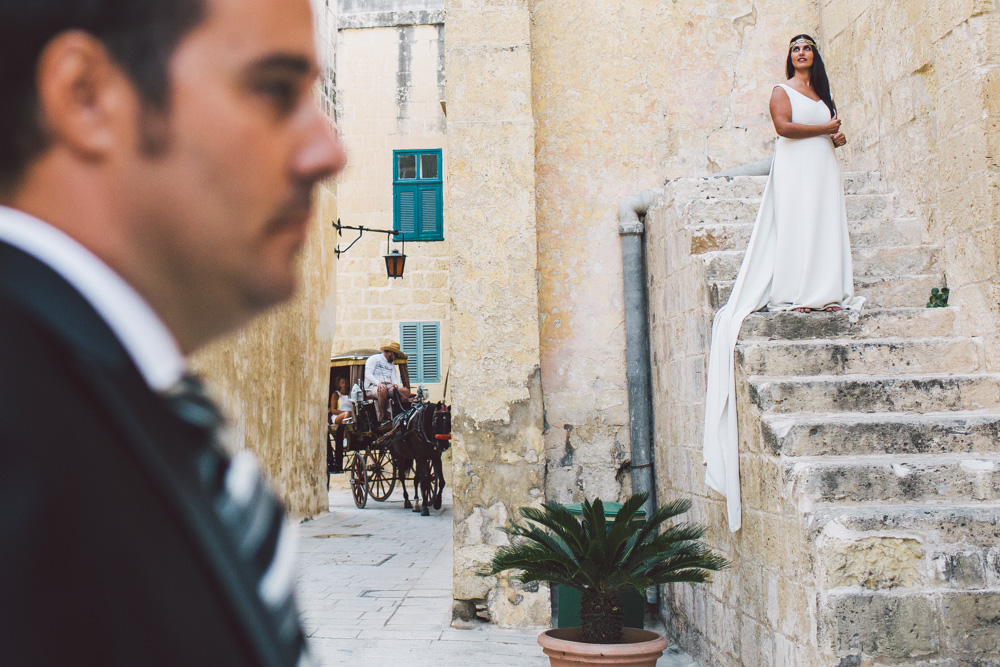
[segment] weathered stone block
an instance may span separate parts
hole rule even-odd
[[[883,503],[952,501],[965,503],[993,499],[995,487],[1000,487],[1000,458],[961,459],[936,458],[873,462],[849,462],[829,461],[797,464],[793,476],[797,492],[803,496],[819,502],[879,502]]]
[[[817,376],[813,378],[772,380],[768,379],[752,380],[750,395],[762,411],[789,412],[829,412],[848,411],[865,413],[899,411],[926,412],[989,408],[1000,403],[1000,376],[986,375],[954,375],[950,376],[915,375],[911,376],[848,376],[844,378]]]
[[[931,415],[880,413],[872,415],[849,413],[831,418],[797,418],[778,414],[765,416],[762,426],[763,437],[769,451],[793,456],[891,454],[926,454],[979,452],[983,453],[1000,452],[1000,415],[960,413],[950,415],[935,414]]]
[[[482,8],[468,9],[449,8],[446,24],[445,38],[448,45],[455,47],[484,46],[508,46],[520,44],[527,46],[530,41],[529,11],[514,7],[494,7],[487,9]],[[484,21],[490,26],[490,30],[484,31],[482,27]]]
[[[949,647],[964,657],[973,658],[977,660],[1000,660],[1000,591],[971,593],[944,593],[941,599],[943,635]]]
[[[878,594],[845,593],[829,595],[822,609],[824,633],[835,654],[842,656],[858,651],[879,658],[912,658],[934,655],[943,648],[941,634],[932,599],[920,594],[897,596]]]
[[[753,313],[744,320],[740,335],[740,341],[779,339],[792,339],[796,340],[885,337],[905,337],[916,331],[927,336],[951,336],[955,334],[955,312],[951,309],[929,309],[922,307],[889,309],[866,308],[859,312],[823,313]]]
[[[850,542],[834,539],[825,542],[820,546],[826,565],[827,587],[858,586],[874,590],[918,585],[922,581],[923,549],[918,541],[910,539],[879,537],[872,537]]]
[[[817,532],[834,521],[839,524],[839,528],[857,533],[890,534],[915,536],[923,540],[925,544],[965,544],[970,546],[989,547],[1000,543],[1000,513],[990,506],[981,507],[956,505],[915,505],[911,504],[892,507],[866,506],[820,508],[810,512],[807,517],[807,525]]]
[[[802,341],[744,342],[737,345],[737,360],[746,368],[747,375],[819,375],[877,373],[895,374],[902,373],[971,373],[978,370],[982,353],[982,344],[979,340],[964,338],[945,339],[917,339],[901,340],[883,339],[868,341],[826,341],[808,342]]]
[[[951,588],[972,589],[979,589],[985,587],[986,583],[983,554],[981,550],[961,550],[963,551],[940,552],[933,555],[931,559],[931,565],[936,580],[943,585]]]

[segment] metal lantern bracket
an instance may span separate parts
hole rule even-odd
[[[333,251],[338,260],[341,254],[345,253],[367,232],[386,234],[387,238],[387,252],[384,256],[388,278],[402,278],[405,261],[405,236],[401,239],[402,245],[402,254],[398,251],[390,251],[390,241],[403,234],[400,230],[391,230],[372,228],[361,226],[353,226],[343,225],[339,218],[333,225],[340,237],[344,229],[359,231],[357,236],[345,249],[340,249],[339,243]]]
[[[350,230],[359,231],[357,236],[345,249],[340,249],[339,243],[334,250],[335,256],[339,259],[340,255],[345,253],[362,237],[364,232],[381,233],[387,235],[387,252],[390,238],[394,239],[403,233],[398,230],[391,230],[372,228],[361,226],[353,226],[343,225],[339,219],[331,225],[337,230],[337,235],[342,237],[342,230]],[[405,238],[403,241],[403,249],[405,254]]]

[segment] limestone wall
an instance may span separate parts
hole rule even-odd
[[[332,181],[316,187],[312,228],[301,258],[298,294],[288,303],[257,319],[244,329],[203,349],[194,358],[193,366],[207,376],[211,392],[217,396],[231,423],[228,445],[252,450],[258,458],[264,475],[284,502],[291,517],[310,518],[328,509],[325,468],[327,398],[329,355],[335,324],[336,276],[333,265],[334,234],[329,225],[337,214]],[[335,30],[335,15],[316,0],[314,4],[318,50],[324,74],[317,84],[317,102],[329,113],[332,109],[332,41]]]
[[[986,338],[988,364],[995,370],[1000,368],[1000,289],[998,281],[1000,242],[995,222],[1000,212],[997,154],[1000,83],[1000,15],[996,3],[989,0],[824,0],[821,4],[821,29],[831,79],[849,140],[846,158],[852,169],[879,170],[884,181],[900,194],[902,205],[925,221],[927,240],[944,246],[946,275],[953,305],[960,306],[965,330]]]
[[[684,518],[710,526],[707,538],[715,549],[722,549],[727,557],[732,558],[724,500],[705,486],[701,448],[708,353],[713,313],[710,309],[703,264],[697,256],[691,254],[691,234],[684,229],[682,213],[691,189],[668,182],[664,198],[649,211],[645,218],[645,239],[649,282],[650,334],[654,412],[655,485],[660,499],[687,498],[693,501],[692,510]],[[722,664],[723,655],[733,652],[733,637],[739,635],[739,615],[723,607],[727,593],[731,596],[735,588],[730,571],[717,574],[713,586],[677,586],[665,596],[663,608],[671,619],[672,629],[688,652],[703,659],[716,657],[710,664]]]
[[[477,615],[498,624],[543,624],[549,621],[549,598],[545,586],[519,587],[505,579],[481,578],[475,573],[507,539],[500,529],[519,507],[544,501],[545,463],[542,441],[542,398],[540,377],[535,172],[535,132],[531,101],[530,1],[520,0],[499,3],[488,0],[446,0],[446,39],[448,120],[447,201],[444,222],[451,235],[451,395],[453,399],[454,510],[455,526],[454,591],[457,616],[469,620]]]
[[[618,202],[632,194],[657,184],[658,169],[669,157],[662,124],[667,108],[665,92],[659,88],[660,73],[667,67],[666,54],[644,39],[645,25],[666,19],[666,11],[635,3],[611,3],[588,0],[542,0],[532,3],[532,98],[536,127],[536,160],[541,366],[546,420],[547,498],[560,502],[579,502],[582,498],[620,500],[631,486],[625,465],[630,457],[625,362],[621,253],[616,221]]]
[[[650,86],[667,100],[661,136],[667,143],[666,153],[669,157],[659,169],[664,177],[699,176],[760,159],[771,154],[775,137],[768,113],[768,102],[773,85],[785,80],[784,67],[788,40],[797,33],[816,33],[818,22],[816,0],[718,0],[704,3],[662,3],[661,17],[645,23],[639,37],[648,40],[646,48],[664,52],[656,68],[647,70]]]
[[[334,199],[327,186],[318,189],[312,234],[303,254],[299,293],[292,301],[262,317],[238,333],[214,343],[198,354],[194,365],[209,378],[211,391],[219,398],[232,426],[231,442],[237,449],[248,448],[257,455],[263,471],[293,517],[310,518],[328,509],[325,475],[326,426],[329,354],[335,322],[334,297],[336,282],[332,259],[335,235],[329,227],[330,217],[336,215]]]
[[[350,161],[337,183],[338,213],[343,224],[388,229],[393,227],[393,151],[405,149],[443,149],[444,166],[448,164],[445,115],[442,108],[444,65],[443,25],[418,25],[339,30],[337,75],[339,123]],[[452,236],[446,224],[443,242],[407,243],[404,278],[387,279],[383,257],[387,248],[385,234],[367,234],[336,262],[338,275],[338,320],[334,352],[377,347],[389,339],[398,341],[400,321],[435,321],[441,323],[441,382],[427,385],[433,401],[442,398],[447,370],[450,366],[449,341],[448,260]],[[341,248],[348,246],[358,233],[346,230],[338,240]]]
[[[611,498],[629,493],[628,475],[615,482],[616,473],[630,456],[625,376],[621,257],[616,221],[617,205],[628,195],[661,184],[663,176],[707,174],[768,155],[774,134],[766,113],[771,84],[781,80],[788,37],[816,26],[814,0],[798,0],[776,6],[743,0],[703,3],[604,2],[599,0],[537,0],[533,3],[531,38],[534,112],[536,127],[539,293],[549,499],[568,502],[596,496]]]

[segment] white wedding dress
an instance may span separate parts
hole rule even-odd
[[[733,532],[741,527],[741,508],[734,358],[734,350],[744,318],[766,306],[769,311],[785,311],[802,307],[814,309],[836,306],[850,310],[860,309],[865,298],[853,296],[853,272],[841,170],[830,137],[823,135],[804,139],[778,138],[769,176],[744,259],[728,301],[714,318],[710,355],[703,445],[707,486],[726,496],[729,527]],[[824,125],[832,116],[824,102],[811,100],[787,85],[781,84],[791,103],[793,124]]]

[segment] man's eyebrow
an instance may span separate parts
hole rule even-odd
[[[255,74],[261,73],[284,72],[302,76],[316,74],[316,68],[313,62],[307,57],[295,54],[287,54],[280,53],[270,55],[253,62],[249,68],[250,73]]]

